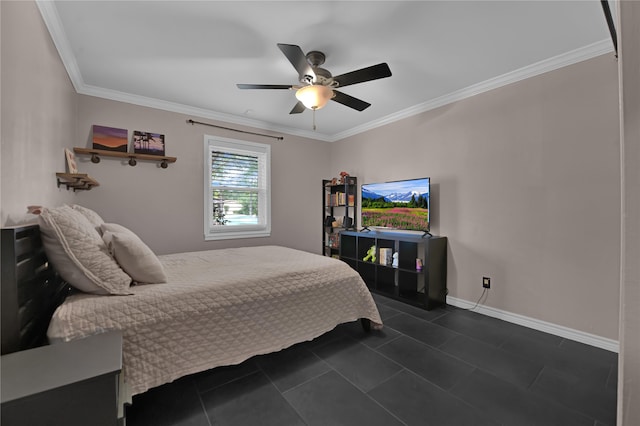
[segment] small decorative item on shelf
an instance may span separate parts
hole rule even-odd
[[[380,265],[383,265],[390,266],[392,262],[392,258],[393,250],[392,248],[380,248]]]
[[[332,227],[335,220],[335,218],[334,217],[329,215],[328,217],[327,215],[324,221],[324,226],[329,228]]]
[[[344,184],[346,183],[346,179],[349,175],[349,173],[348,173],[344,171],[340,172],[339,184]]]
[[[348,216],[344,216],[342,223],[343,227],[346,228],[351,228],[353,224],[353,220],[352,218]]]
[[[114,128],[105,126],[93,125],[93,133],[92,137],[93,143],[93,149],[112,151],[127,152],[128,142],[128,133],[127,129]]]
[[[331,234],[329,237],[329,246],[334,249],[339,249],[340,237],[339,233],[334,233],[336,234]]]
[[[416,270],[418,271],[422,271],[423,267],[423,264],[422,259],[418,258],[416,258]]]
[[[72,151],[67,148],[64,149],[68,170],[69,174],[77,174],[78,172],[77,163],[75,158],[75,154]]]
[[[163,156],[165,155],[165,136],[161,134],[145,132],[135,130],[133,136],[133,143],[134,153],[139,154],[145,154]]]
[[[377,262],[376,261],[376,246],[374,245],[375,246],[371,246],[367,252],[367,254],[363,259],[363,261],[370,261],[373,263]]]
[[[392,256],[392,267],[398,268],[398,252],[394,252]]]
[[[68,172],[66,173],[56,173],[57,186],[58,188],[62,185],[66,186],[67,190],[72,188],[74,191],[81,190],[89,190],[95,186],[99,186],[98,182],[87,174],[82,174],[78,172],[77,164],[74,152],[66,148],[64,150]]]

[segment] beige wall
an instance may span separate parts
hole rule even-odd
[[[620,345],[618,391],[618,425],[629,426],[640,424],[640,406],[637,399],[640,394],[640,212],[640,116],[640,39],[640,3],[625,1],[618,3],[620,14],[618,25],[619,33],[621,117],[622,181],[623,221],[621,231],[622,237],[621,288]]]
[[[0,5],[1,11],[1,83],[2,88],[1,107],[2,124],[1,131],[1,189],[0,218],[2,224],[25,215],[27,206],[32,204],[55,205],[67,202],[72,198],[70,193],[56,187],[55,172],[65,172],[65,160],[63,148],[75,140],[77,103],[77,96],[34,2],[13,2],[1,1]]]
[[[134,230],[155,252],[164,253],[254,245],[278,244],[317,253],[321,253],[321,225],[322,217],[321,180],[328,172],[330,144],[284,134],[284,141],[186,123],[186,119],[215,123],[209,120],[87,96],[78,96],[78,138],[70,145],[90,147],[91,127],[95,124],[129,129],[129,138],[134,130],[165,134],[166,154],[177,157],[177,162],[162,170],[156,163],[139,161],[137,166],[131,167],[124,161],[112,158],[103,158],[99,164],[91,163],[89,157],[82,157],[78,167],[97,179],[102,184],[99,188],[78,194],[74,201],[96,210],[108,221],[120,223]],[[271,144],[272,188],[272,237],[266,238],[216,241],[203,241],[203,147],[205,134]],[[239,128],[239,126],[217,123],[228,127]]]
[[[449,237],[448,287],[450,296],[474,302],[481,296],[481,276],[492,277],[492,287],[486,304],[495,308],[617,340],[618,333],[620,190],[618,103],[616,61],[612,54],[599,57],[478,95],[335,143],[332,152],[332,170],[346,169],[363,183],[428,176],[432,177],[432,232]]]

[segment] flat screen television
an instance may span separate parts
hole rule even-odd
[[[361,189],[361,225],[365,228],[384,228],[398,230],[405,230],[422,231],[428,234],[430,227],[429,215],[430,199],[430,177],[414,179],[377,183],[362,184]]]

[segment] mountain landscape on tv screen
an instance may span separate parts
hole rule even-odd
[[[373,199],[378,199],[382,198],[388,202],[410,202],[413,195],[417,199],[420,195],[425,196],[427,195],[416,191],[411,191],[403,193],[392,193],[385,195],[379,194],[363,188],[362,193],[362,198]]]
[[[362,205],[361,225],[365,227],[380,227],[405,230],[429,231],[429,201],[428,182],[426,191],[422,192],[412,189],[410,182],[402,182],[395,185],[385,184],[363,185],[361,193]],[[395,189],[408,189],[399,191]]]

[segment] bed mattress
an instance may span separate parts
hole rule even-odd
[[[47,335],[51,341],[68,341],[115,329],[123,331],[123,370],[125,381],[134,395],[184,376],[219,366],[237,364],[253,356],[278,351],[299,342],[310,340],[332,329],[338,324],[366,317],[378,325],[382,322],[372,297],[359,275],[346,264],[336,259],[278,246],[263,246],[182,253],[159,256],[168,277],[168,283],[132,286],[129,296],[100,296],[85,294],[73,294],[55,311]]]

